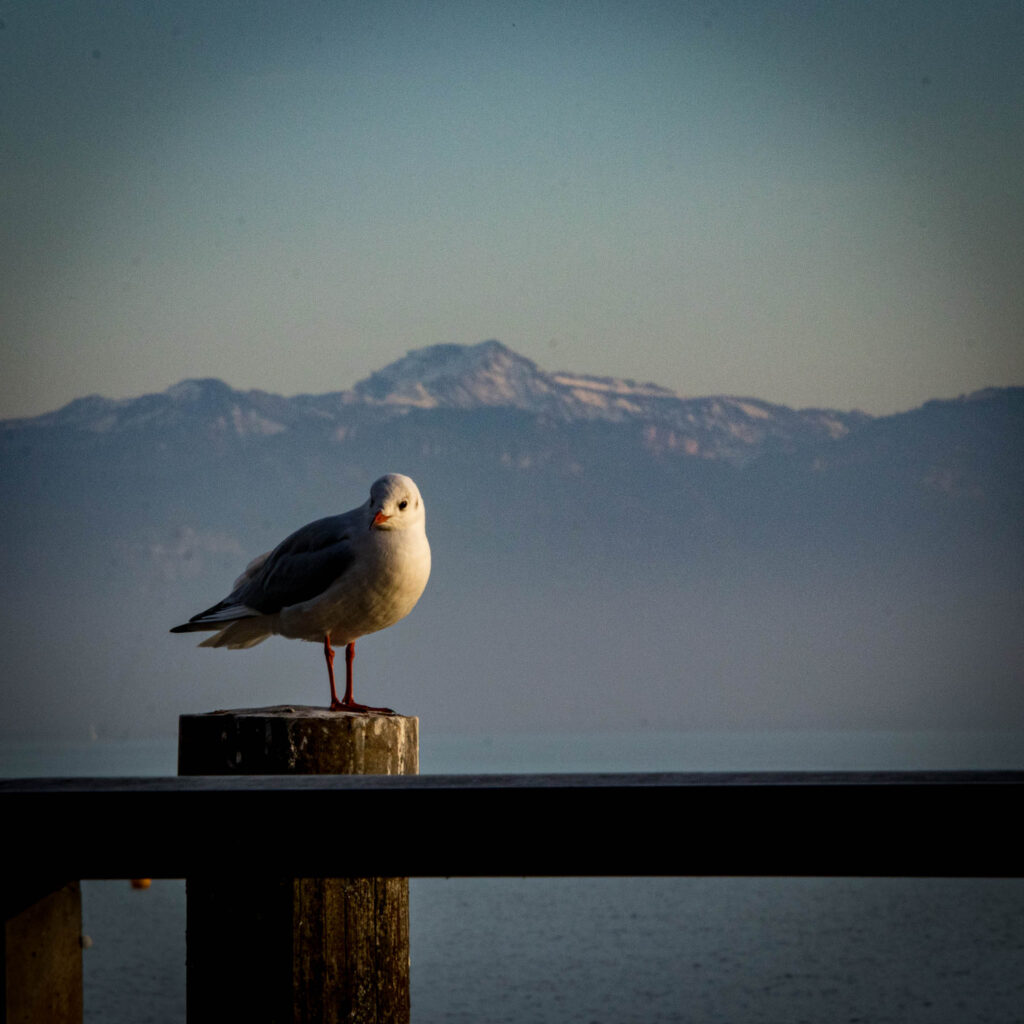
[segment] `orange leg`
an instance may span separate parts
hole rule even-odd
[[[346,645],[346,686],[344,699],[339,701],[336,691],[333,664],[335,652],[331,646],[329,633],[324,638],[324,651],[327,664],[331,694],[331,710],[369,713],[394,714],[392,709],[380,707],[372,707],[354,702],[353,689],[354,640]]]
[[[330,637],[327,633],[324,638],[324,653],[328,671],[331,697],[331,710],[336,709],[341,706],[336,693],[335,681],[333,665],[335,653],[330,643]]]

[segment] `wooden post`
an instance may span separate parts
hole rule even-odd
[[[81,1024],[83,1017],[83,993],[81,943],[81,906],[80,887],[78,881],[51,888],[44,884],[34,885],[31,878],[6,878],[6,886],[16,885],[17,889],[8,889],[3,895],[4,929],[2,940],[3,975],[0,979],[0,1020],[6,1024],[41,1021],[57,1024]]]
[[[326,844],[337,851],[338,877],[305,879],[254,877],[243,863],[222,863],[216,873],[187,879],[187,1011],[189,1024],[243,1020],[246,1024],[343,1021],[405,1024],[409,1019],[409,939],[407,878],[345,878],[346,848],[359,843],[362,832],[375,826],[372,820],[292,820],[265,821],[266,830],[292,832],[296,844]],[[181,716],[179,732],[179,775],[260,774],[416,774],[418,770],[418,719],[412,717],[350,714],[305,707],[277,707]]]

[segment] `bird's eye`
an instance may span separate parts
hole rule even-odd
[[[399,510],[405,510],[408,504],[408,500],[402,500],[398,505]]]

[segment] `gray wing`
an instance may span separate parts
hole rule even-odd
[[[321,594],[351,567],[354,561],[352,546],[353,528],[352,517],[347,514],[314,521],[291,535],[273,550],[254,576],[228,597],[227,602],[243,604],[264,614],[277,612],[286,607],[304,602]]]
[[[350,568],[354,561],[352,541],[361,518],[358,514],[362,509],[315,521],[299,529],[284,540],[261,561],[257,559],[232,593],[220,602],[191,618],[185,627],[176,627],[180,631],[187,631],[190,623],[226,621],[222,613],[227,609],[238,609],[238,618],[254,614],[272,614],[282,609],[317,597]]]

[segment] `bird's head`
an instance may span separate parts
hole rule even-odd
[[[412,478],[399,474],[388,474],[375,481],[371,488],[368,510],[370,529],[401,530],[416,525],[422,525],[425,520],[424,502],[417,487]]]

